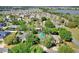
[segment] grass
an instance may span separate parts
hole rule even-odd
[[[69,46],[75,51],[79,49],[79,47],[74,44],[75,43],[69,42],[64,42]]]
[[[79,29],[77,28],[72,28],[64,27],[69,31],[70,31],[72,35],[75,39],[79,41]]]
[[[72,35],[75,39],[79,41],[79,29],[77,28],[72,28],[64,27],[69,31],[70,31]],[[69,42],[65,42],[66,44],[70,46],[74,51],[75,49],[75,51],[79,49],[79,47],[74,44],[75,43]]]
[[[77,28],[73,28],[75,29],[71,29],[72,36],[79,41],[79,29]]]
[[[0,44],[2,44],[2,41],[0,41]]]

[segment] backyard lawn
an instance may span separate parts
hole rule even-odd
[[[72,33],[73,38],[74,38],[79,41],[79,29],[77,28],[71,28],[73,29],[66,27],[65,28]],[[72,48],[73,48],[73,50],[77,51],[78,50],[79,52],[79,47],[74,44],[75,43],[69,42],[64,42],[68,45]]]
[[[78,28],[74,28],[69,30],[71,31],[73,37],[78,40],[79,40],[79,29]]]
[[[79,40],[79,29],[77,28],[72,28],[64,27],[69,31],[70,31],[73,37],[77,40]]]
[[[75,51],[79,50],[78,45],[77,47],[74,43],[70,42],[64,42],[69,46]]]

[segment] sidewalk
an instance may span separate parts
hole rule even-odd
[[[44,49],[43,50],[47,52],[48,53],[57,53],[58,47],[56,46],[48,49],[48,48],[44,46],[39,44],[40,47]]]

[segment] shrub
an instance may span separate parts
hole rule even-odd
[[[73,53],[75,51],[67,45],[64,44],[64,45],[59,46],[58,51],[61,53]]]
[[[31,31],[34,33],[32,34],[37,34],[38,33],[37,30],[36,30],[32,28]]]
[[[20,37],[16,37],[13,41],[12,44],[17,44],[21,42],[22,41],[18,38]]]
[[[38,45],[33,45],[30,49],[31,53],[42,53],[43,51],[43,49]]]
[[[40,39],[37,37],[36,36],[33,40],[33,44],[37,44],[40,43]]]
[[[34,36],[36,35],[32,33],[30,34],[29,35],[27,39],[32,39],[30,40],[34,43],[32,44],[36,44],[40,43],[40,39],[36,36]]]
[[[45,39],[40,41],[40,43],[48,48],[50,48],[52,46],[53,42],[53,40],[51,36],[47,36]]]
[[[13,20],[12,23],[14,25],[19,25],[19,21],[17,20]]]
[[[40,19],[36,18],[32,18],[33,21],[38,21]]]
[[[45,17],[40,18],[43,20],[41,21],[46,21],[48,19]]]

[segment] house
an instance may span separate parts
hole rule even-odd
[[[52,35],[53,39],[54,39],[56,44],[60,43],[60,39],[61,39],[59,35]]]
[[[12,25],[8,27],[8,30],[12,31],[20,27],[20,25]]]
[[[25,31],[20,31],[20,34],[16,36],[18,37],[16,38],[19,38],[19,41],[23,41],[21,42],[26,41],[27,33],[23,32]]]
[[[10,32],[0,31],[0,41],[3,41],[3,38],[8,35],[10,34]]]
[[[55,19],[56,20],[52,20],[52,22],[55,26],[57,28],[63,28],[64,27],[63,23],[62,25],[60,21]]]
[[[19,27],[19,25],[12,25],[9,27],[15,29]]]
[[[7,17],[4,17],[4,21],[7,22],[11,22],[12,21],[9,16],[5,16]]]
[[[0,48],[0,53],[8,53],[8,48]]]
[[[6,23],[0,23],[0,28],[2,28],[6,26]]]

